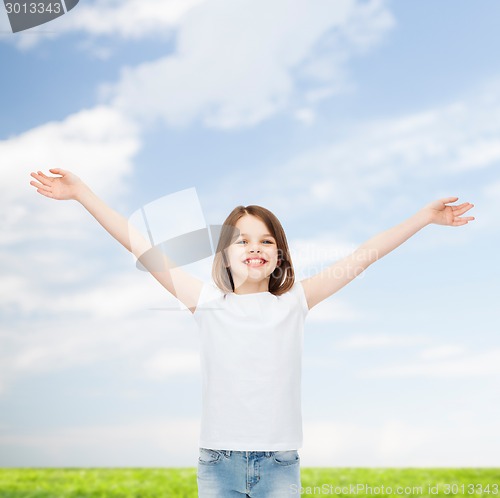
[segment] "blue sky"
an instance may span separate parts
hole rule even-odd
[[[497,206],[500,191],[500,69],[497,56],[499,3],[487,0],[479,9],[471,2],[297,1],[171,0],[82,1],[67,15],[25,33],[10,34],[5,12],[0,8],[0,60],[3,66],[0,123],[1,190],[0,466],[192,466],[196,465],[201,393],[196,325],[187,312],[152,309],[175,306],[175,300],[150,276],[136,269],[134,260],[75,202],[56,202],[38,195],[29,184],[29,171],[57,167],[74,171],[113,207],[128,217],[143,205],[194,186],[207,223],[218,224],[236,204],[262,204],[275,212],[286,229],[299,279],[339,258],[373,235],[405,219],[433,199],[455,195],[474,204],[475,223],[457,228],[430,226],[371,267],[363,275],[311,311],[306,322],[303,374],[304,466],[499,466],[500,346],[497,305],[499,268],[493,250],[499,244]],[[209,275],[209,259],[189,268],[201,276]],[[178,212],[164,212],[165,224],[173,223]]]

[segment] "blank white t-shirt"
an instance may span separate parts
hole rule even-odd
[[[301,372],[304,322],[308,308],[302,284],[296,281],[290,291],[278,296],[265,292],[240,295],[233,293],[225,294],[213,284],[204,284],[194,316],[199,327],[202,382],[202,414],[199,447],[240,451],[273,451],[299,449],[302,445],[301,384]]]

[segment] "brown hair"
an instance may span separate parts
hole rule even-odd
[[[278,251],[278,259],[282,261],[278,267],[271,273],[269,281],[269,292],[275,295],[280,295],[288,291],[293,286],[295,278],[293,266],[285,233],[281,224],[277,217],[270,211],[260,206],[254,205],[240,206],[235,207],[223,223],[217,246],[212,268],[212,276],[216,285],[225,293],[234,292],[234,283],[225,252],[229,245],[235,241],[240,232],[235,228],[239,219],[246,215],[251,215],[257,217],[265,224],[271,235],[275,238]]]

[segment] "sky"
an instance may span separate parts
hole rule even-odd
[[[197,459],[201,401],[198,333],[194,320],[151,276],[137,268],[135,260],[75,201],[56,201],[39,195],[29,184],[31,171],[57,167],[74,172],[114,209],[133,220],[144,206],[157,215],[154,236],[160,240],[162,227],[176,227],[185,206],[178,192],[193,194],[205,224],[220,224],[235,205],[259,204],[273,211],[285,227],[299,281],[336,261],[376,234],[398,224],[435,199],[457,196],[460,202],[472,202],[475,221],[460,227],[427,226],[309,313],[305,324],[302,389],[304,445],[300,450],[302,467],[491,467],[500,466],[500,345],[498,301],[500,272],[494,248],[499,246],[500,138],[499,2],[453,0],[409,2],[361,0],[82,0],[72,11],[49,23],[14,35],[0,5],[1,110],[0,117],[0,467],[195,467]],[[208,280],[211,257],[184,268]]]

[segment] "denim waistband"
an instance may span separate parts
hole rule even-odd
[[[262,456],[269,457],[271,456],[278,451],[283,451],[285,450],[267,451],[251,451],[229,450],[224,450],[218,449],[214,451],[217,451],[223,454],[227,457],[229,457],[233,454],[239,454],[245,456],[257,456],[255,457]],[[289,451],[295,451],[293,450],[286,450]]]

